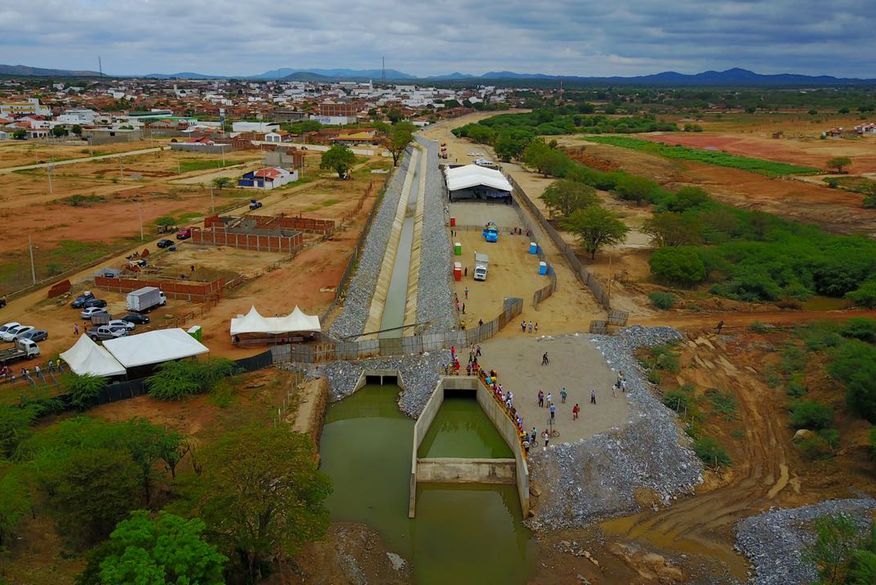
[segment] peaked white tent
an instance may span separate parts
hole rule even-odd
[[[180,328],[173,328],[146,332],[141,334],[126,336],[104,341],[104,347],[126,368],[155,364],[194,356],[208,352],[209,349]]]
[[[126,373],[125,367],[103,347],[95,342],[84,333],[71,348],[60,354],[60,358],[64,360],[73,372],[80,375],[89,375],[103,377],[122,375]]]
[[[253,305],[247,315],[239,315],[231,319],[230,332],[232,336],[248,334],[257,334],[276,335],[294,333],[316,333],[321,331],[319,317],[315,315],[307,315],[296,306],[289,315],[282,317],[263,317]]]
[[[500,171],[471,164],[459,167],[445,169],[445,174],[447,185],[449,191],[454,191],[470,189],[477,187],[487,187],[494,190],[510,192],[514,189],[511,184]]]

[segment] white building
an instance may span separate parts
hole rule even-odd
[[[0,104],[0,116],[9,116],[32,115],[45,116],[51,116],[51,109],[40,104],[39,98],[29,98],[23,102],[16,102]]]
[[[279,124],[270,122],[232,122],[232,132],[247,132],[268,133],[277,131],[279,128]]]
[[[289,183],[294,182],[298,180],[298,171],[291,171],[277,167],[266,167],[245,174],[238,181],[238,187],[245,188],[268,190],[277,188]]]

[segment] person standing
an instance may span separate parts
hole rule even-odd
[[[466,286],[464,289],[464,295],[465,299],[468,299],[469,295],[469,288]]]
[[[549,365],[550,362],[547,351],[543,355],[541,365],[545,366]]]
[[[542,432],[542,437],[544,441],[544,451],[548,447],[550,436],[547,430],[546,430]]]
[[[526,322],[524,319],[521,324],[521,328],[523,333],[526,333]]]
[[[590,403],[595,405],[596,403],[596,391],[595,388],[591,389],[590,402]]]
[[[552,393],[549,392],[546,397],[546,402],[548,406],[551,404],[552,404]]]
[[[74,323],[74,336],[77,337],[79,336],[79,327],[78,323]]]
[[[563,387],[560,392],[561,402],[561,403],[565,404],[567,400],[567,392],[565,387]]]
[[[578,403],[577,403],[573,406],[572,411],[572,420],[577,420],[579,415],[580,409],[580,407]]]
[[[551,421],[555,421],[556,410],[556,406],[552,403],[549,407],[550,417]]]
[[[538,404],[539,408],[543,408],[544,406],[544,402],[545,398],[543,390],[539,389],[537,396],[538,398]]]

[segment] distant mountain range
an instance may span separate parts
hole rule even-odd
[[[77,70],[48,69],[32,67],[21,65],[4,65],[0,64],[0,75],[26,77],[98,77],[101,73],[93,71]]]
[[[189,80],[224,79],[327,81],[351,80],[356,81],[378,81],[383,78],[392,82],[487,82],[512,81],[559,82],[581,85],[610,85],[677,86],[750,86],[769,87],[792,86],[828,86],[871,85],[876,84],[876,79],[840,78],[825,75],[815,76],[792,74],[763,75],[742,68],[734,68],[723,71],[710,71],[694,74],[686,74],[670,71],[649,75],[625,77],[618,76],[596,77],[493,71],[478,75],[455,72],[451,74],[419,77],[392,69],[361,69],[279,68],[255,75],[245,76],[220,76],[191,72],[164,74],[155,73],[143,76],[121,76],[160,79],[185,79]],[[85,77],[98,76],[98,72],[34,68],[21,65],[14,66],[0,65],[0,75],[28,77]]]

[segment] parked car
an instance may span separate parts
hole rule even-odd
[[[135,313],[130,313],[120,318],[120,320],[136,324],[147,324],[151,321],[148,316]]]
[[[102,308],[107,306],[107,302],[102,299],[92,298],[85,301],[83,305],[82,304],[83,308]]]
[[[78,296],[72,301],[71,306],[73,308],[82,308],[85,306],[84,303],[89,300],[94,298],[93,292],[89,291],[85,291],[84,293]]]
[[[263,206],[262,202],[259,201],[255,199],[251,199],[250,201],[249,208],[251,210],[259,209]]]
[[[10,327],[9,327],[0,333],[0,340],[7,342],[11,342],[14,341],[16,335],[21,331],[28,330],[32,328],[31,326],[26,326],[15,323]]]
[[[174,246],[174,242],[172,240],[168,239],[162,239],[157,242],[157,247],[161,249],[170,247]]]
[[[179,231],[176,235],[176,239],[183,240],[191,238],[192,234],[192,228],[188,227],[190,228],[185,228]]]
[[[38,329],[34,329],[17,335],[16,338],[19,339],[28,339],[34,342],[40,342],[45,340],[48,338],[48,334],[46,330]]]
[[[100,307],[87,307],[79,314],[84,319],[91,319],[94,314],[101,313],[107,313],[104,309]]]
[[[130,331],[136,327],[136,324],[125,320],[119,319],[115,319],[109,321],[106,325],[113,327],[123,327]]]
[[[22,326],[16,330],[11,341],[15,341],[17,339],[23,334],[36,329],[34,326]]]
[[[2,335],[7,331],[13,328],[19,327],[21,324],[18,322],[8,322],[0,326],[0,338],[2,338]]]
[[[103,325],[90,330],[86,333],[92,340],[106,340],[126,336],[128,333],[127,329],[123,327],[114,327],[107,325]]]

